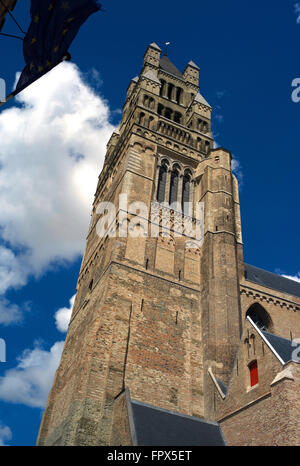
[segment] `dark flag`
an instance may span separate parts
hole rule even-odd
[[[68,54],[68,50],[79,29],[91,14],[101,10],[101,4],[96,0],[31,0],[31,23],[23,42],[23,52],[26,65],[21,75],[16,88],[15,94],[21,91],[61,62]]]

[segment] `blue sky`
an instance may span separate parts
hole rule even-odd
[[[118,124],[127,86],[130,80],[139,73],[147,45],[154,41],[161,47],[170,40],[169,57],[182,71],[190,58],[200,66],[200,90],[214,109],[213,130],[217,143],[233,152],[238,167],[245,261],[268,270],[297,278],[300,272],[298,239],[299,235],[299,147],[300,105],[291,101],[292,81],[300,76],[298,52],[300,25],[297,21],[300,10],[293,1],[227,1],[215,0],[211,2],[154,0],[149,5],[139,1],[124,2],[113,0],[103,4],[106,12],[93,15],[81,29],[70,50],[72,62],[59,67],[0,110],[0,314],[0,338],[5,339],[7,347],[6,363],[0,363],[0,445],[35,445],[44,404],[65,336],[65,319],[71,306],[70,299],[74,296],[96,180],[102,165],[106,143],[114,127]],[[0,77],[6,80],[9,92],[13,87],[16,73],[24,68],[21,41],[0,37]],[[29,0],[20,0],[14,12],[25,31],[29,24]],[[3,32],[19,34],[14,24],[8,17]]]

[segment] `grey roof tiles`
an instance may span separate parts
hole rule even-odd
[[[218,423],[207,421],[203,419],[185,415],[171,411],[155,407],[135,400],[131,400],[131,404],[135,429],[136,433],[137,445],[154,446],[224,446],[225,444],[221,429]]]
[[[245,279],[249,281],[257,284],[263,286],[295,296],[300,298],[300,284],[298,282],[264,270],[253,266],[245,263]]]

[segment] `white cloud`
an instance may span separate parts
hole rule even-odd
[[[286,278],[293,280],[300,283],[300,272],[298,272],[298,274],[294,276],[282,274],[281,275]]]
[[[233,156],[232,161],[232,170],[238,181],[240,189],[241,188],[243,184],[243,174],[242,167],[239,161]],[[214,141],[214,149],[220,148],[222,146],[214,139],[219,135],[217,134],[215,135],[213,135]]]
[[[10,303],[6,298],[0,298],[0,324],[7,326],[13,323],[20,322],[22,319],[22,311],[20,307],[18,305]]]
[[[0,446],[5,446],[7,441],[10,441],[12,438],[12,434],[11,429],[7,426],[3,425],[0,420]]]
[[[0,248],[0,293],[5,293],[6,289],[25,286],[30,276],[38,277],[55,264],[72,261],[82,254],[98,175],[102,167],[106,149],[106,144],[114,128],[109,121],[110,113],[107,103],[92,90],[84,81],[77,67],[65,61],[20,94],[17,99],[22,106],[9,108],[0,113],[0,224],[2,244]],[[94,69],[92,76],[99,81],[99,75]]]
[[[218,90],[220,91],[216,91],[216,95],[218,99],[221,99],[228,94],[228,91],[226,90]]]
[[[62,332],[67,332],[68,326],[71,316],[72,311],[74,304],[76,295],[73,295],[71,299],[69,301],[70,306],[69,308],[65,307],[61,308],[55,313],[55,317],[56,325],[57,329]]]
[[[37,346],[32,350],[25,350],[19,359],[17,367],[6,371],[3,377],[0,377],[0,400],[13,403],[21,403],[28,406],[33,407],[43,408],[46,403],[56,370],[59,364],[64,342],[57,342],[51,347],[50,351],[46,351]]]
[[[294,10],[297,17],[296,21],[298,25],[299,23],[300,25],[300,3],[296,3],[295,5],[294,3]]]
[[[215,120],[219,123],[223,123],[224,121],[224,116],[220,114],[215,114],[217,115],[214,115]]]
[[[18,257],[16,255],[12,250],[4,246],[0,246],[0,294],[3,294],[10,287],[17,287],[25,285],[26,283],[27,276],[29,272],[29,264],[26,263],[25,255],[24,254]],[[1,199],[0,202],[1,205]]]
[[[237,178],[239,183],[239,187],[241,187],[243,184],[243,173],[241,165],[239,161],[233,156],[232,161],[232,170],[234,174],[235,174]]]

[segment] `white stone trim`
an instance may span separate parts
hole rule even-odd
[[[248,315],[246,318],[252,325],[259,334],[263,340],[269,348],[277,358],[280,362],[283,366],[284,365],[286,364],[267,339],[259,328],[252,320]]]

